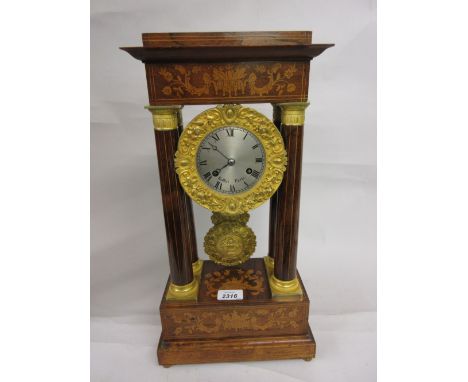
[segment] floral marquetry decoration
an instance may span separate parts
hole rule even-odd
[[[275,330],[288,328],[292,331],[300,326],[299,322],[304,314],[301,308],[293,308],[289,310],[285,308],[273,309],[265,308],[253,311],[239,312],[234,309],[227,309],[221,313],[221,317],[215,313],[207,311],[190,313],[186,312],[180,314],[176,313],[170,314],[169,318],[172,322],[171,328],[173,336],[183,335],[188,337],[197,336],[201,334],[215,336],[234,334],[241,332],[265,332]]]
[[[204,283],[206,287],[206,295],[216,299],[217,291],[221,289],[226,290],[243,290],[247,293],[255,296],[265,291],[265,286],[264,282],[265,280],[263,272],[259,270],[249,269],[246,270],[241,268],[231,268],[206,274],[205,277]]]
[[[148,71],[149,86],[154,90],[155,101],[174,100],[183,98],[185,100],[202,101],[208,98],[218,97],[224,101],[231,100],[235,102],[238,98],[241,102],[244,97],[260,99],[267,97],[269,99],[276,97],[283,99],[302,100],[307,92],[307,84],[304,78],[308,73],[308,68],[302,62],[280,63],[262,62],[264,63],[220,64],[198,64],[192,65],[185,64],[149,66]]]

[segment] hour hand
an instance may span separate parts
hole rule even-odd
[[[218,176],[222,169],[223,169],[229,165],[229,163],[228,163],[222,167],[218,169],[216,169],[212,171],[212,175],[216,177],[217,176]]]
[[[223,169],[229,165],[229,162],[227,163],[222,167],[219,169],[217,170],[219,171]]]

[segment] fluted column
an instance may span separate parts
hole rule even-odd
[[[274,257],[274,272],[270,279],[273,295],[293,295],[302,293],[296,273],[297,251],[299,220],[302,162],[303,137],[305,110],[308,105],[305,101],[300,103],[282,103],[277,105],[281,110],[281,126],[280,130],[283,137],[288,159],[287,167],[281,184],[276,194],[276,201],[273,241],[272,245]]]
[[[193,300],[197,298],[198,282],[193,273],[192,260],[197,257],[192,214],[188,212],[187,197],[178,180],[174,164],[174,158],[178,143],[181,112],[181,106],[148,106],[147,109],[152,113],[160,178],[162,199],[170,268],[170,276],[171,280],[166,298],[178,300]]]
[[[269,223],[269,240],[268,255],[265,259],[265,263],[267,267],[268,272],[272,273],[274,265],[275,251],[275,240],[276,214],[277,196],[277,192],[270,198]],[[277,104],[272,104],[273,108],[273,122],[280,132],[281,130],[281,109]]]
[[[197,245],[196,240],[196,234],[194,222],[192,201],[188,195],[184,192],[185,205],[185,209],[188,223],[187,228],[188,229],[186,239],[189,245],[189,252],[191,257],[193,273],[196,276],[200,275],[203,263],[198,257]],[[179,138],[182,133],[183,129],[183,125],[182,112],[179,108],[178,117],[178,124]]]

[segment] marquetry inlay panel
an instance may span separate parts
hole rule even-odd
[[[302,101],[307,100],[309,67],[309,62],[243,62],[239,63],[171,64],[146,64],[149,96],[151,104],[173,104],[182,102],[186,104],[259,102],[292,101]]]

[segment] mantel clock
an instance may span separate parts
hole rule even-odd
[[[312,33],[307,31],[292,32],[168,33],[144,33],[142,47],[121,48],[145,64],[149,98],[149,109],[153,118],[170,269],[170,276],[160,306],[162,332],[157,350],[158,362],[164,366],[192,363],[303,358],[310,361],[315,355],[315,342],[308,323],[309,300],[296,269],[304,119],[308,92],[310,61],[333,44],[312,44]],[[248,225],[249,212],[270,201],[269,232],[269,252],[262,258],[254,258],[257,237]],[[192,207],[192,200],[211,211],[213,225],[205,235],[204,248],[210,260],[202,261],[198,257]],[[182,120],[183,105],[211,105],[184,127]],[[272,103],[273,119],[269,118],[248,105],[257,103]]]

